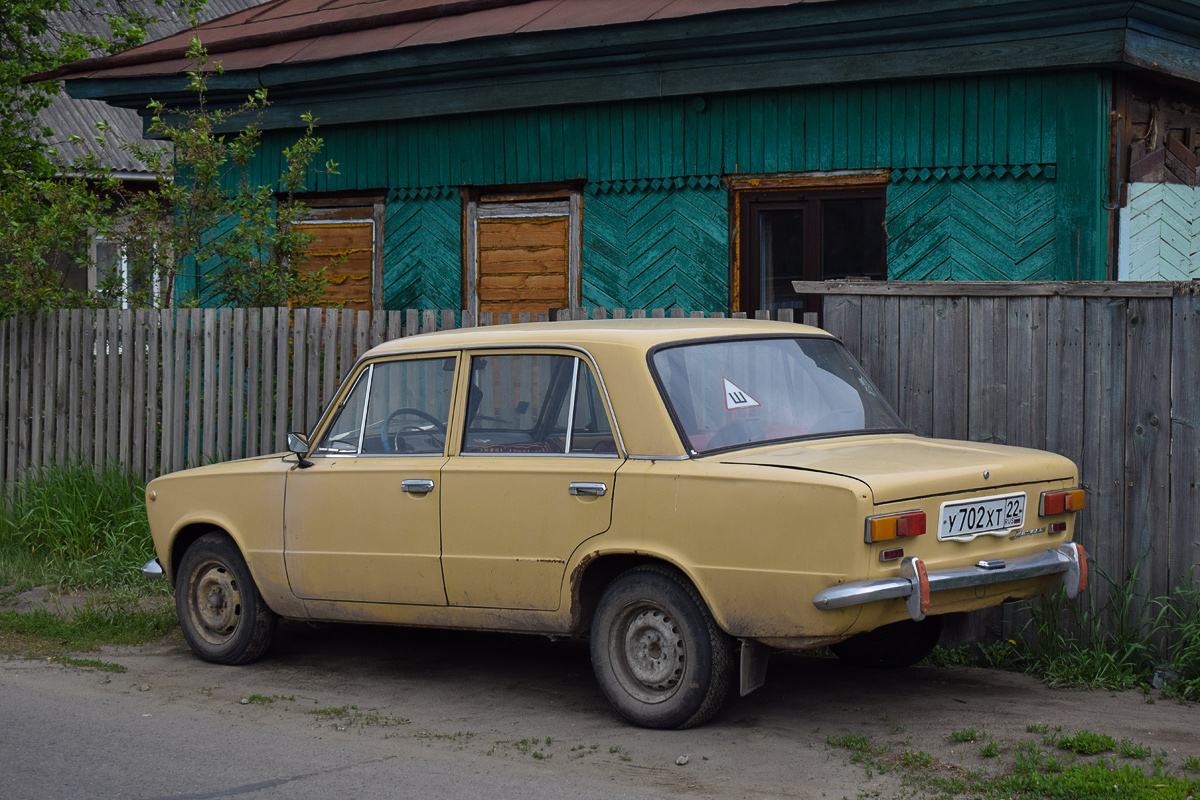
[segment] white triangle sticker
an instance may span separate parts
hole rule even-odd
[[[759,407],[761,404],[748,394],[726,378],[723,379],[726,409],[730,410]]]

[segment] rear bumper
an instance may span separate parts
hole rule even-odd
[[[907,600],[913,619],[922,619],[929,595],[933,592],[1021,580],[1062,573],[1069,597],[1075,597],[1086,585],[1086,558],[1081,547],[1073,543],[1065,543],[1057,549],[1049,549],[1027,557],[1005,560],[1005,566],[996,570],[973,566],[927,572],[917,559],[908,559],[900,577],[840,584],[821,591],[813,598],[814,605],[822,610],[843,608],[883,600],[902,598]],[[923,603],[912,602],[922,595],[926,598]],[[921,585],[927,581],[927,588]]]
[[[146,563],[141,570],[143,576],[153,579],[160,579],[164,577],[164,572],[157,558],[155,558]]]

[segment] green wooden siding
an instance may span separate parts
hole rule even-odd
[[[598,187],[585,194],[583,207],[582,244],[582,301],[587,306],[643,308],[664,307],[709,311],[726,309],[728,302],[728,235],[727,194],[716,179],[709,181],[672,182],[624,191],[622,187]]]
[[[388,198],[384,224],[384,251],[383,302],[386,309],[422,308],[427,309],[456,309],[461,307],[461,202],[457,194],[438,193],[431,196],[402,199],[394,195]]]
[[[739,173],[744,174],[868,168],[907,168],[1055,163],[1059,155],[1059,118],[1076,120],[1079,88],[1097,83],[1097,75],[1069,73],[975,77],[756,92],[469,115],[424,120],[337,126],[326,120],[317,131],[326,141],[326,155],[339,163],[339,174],[318,177],[314,188],[323,191],[474,185],[486,186],[576,180],[615,181]],[[267,131],[265,163],[278,163],[280,150],[295,134]],[[1098,115],[1089,98],[1082,104],[1086,114]]]
[[[388,307],[458,307],[461,288],[461,207],[456,187],[582,182],[586,188],[583,228],[583,302],[608,306],[680,305],[700,309],[722,308],[727,300],[728,226],[726,189],[712,183],[723,176],[880,168],[893,170],[888,217],[892,277],[961,277],[1103,279],[1106,275],[1107,230],[1103,208],[1109,75],[1098,70],[903,81],[598,104],[344,126],[324,124],[317,131],[326,139],[325,157],[338,162],[338,174],[315,176],[312,189],[324,192],[391,192],[385,232],[385,302]],[[261,179],[279,175],[282,148],[294,140],[294,132],[265,132]],[[1041,172],[1042,178],[1010,178],[1016,165]],[[956,170],[958,177],[944,183],[944,174]],[[921,207],[936,216],[918,216]]]
[[[1065,277],[1056,267],[1055,182],[1046,179],[1041,169],[1034,177],[1023,171],[1019,175],[930,178],[892,182],[887,192],[888,270],[889,279],[941,280],[1053,280]]]

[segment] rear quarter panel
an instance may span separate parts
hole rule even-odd
[[[851,628],[860,612],[857,608],[829,611],[816,610],[811,599],[820,589],[866,572],[869,554],[862,540],[862,521],[872,507],[868,488],[861,482],[837,476],[749,465],[722,464],[714,460],[629,461],[618,471],[611,531],[587,543],[588,553],[619,552],[654,554],[682,568],[701,592],[719,625],[732,635],[759,639],[838,636]]]

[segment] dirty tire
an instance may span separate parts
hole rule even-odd
[[[623,573],[606,589],[594,614],[590,642],[592,662],[600,687],[616,711],[630,723],[653,728],[687,728],[702,724],[716,713],[732,688],[735,667],[732,639],[717,626],[696,589],[681,574],[659,567],[639,567]]]
[[[176,609],[185,638],[197,656],[206,661],[228,665],[245,664],[259,659],[267,650],[277,626],[278,617],[265,603],[237,546],[225,534],[211,533],[198,538],[186,551],[176,572],[175,589]]]
[[[830,648],[840,660],[856,666],[882,668],[902,668],[914,665],[927,657],[939,641],[943,626],[943,618],[939,616],[930,616],[919,622],[908,620],[890,624],[868,632],[858,634]]]

